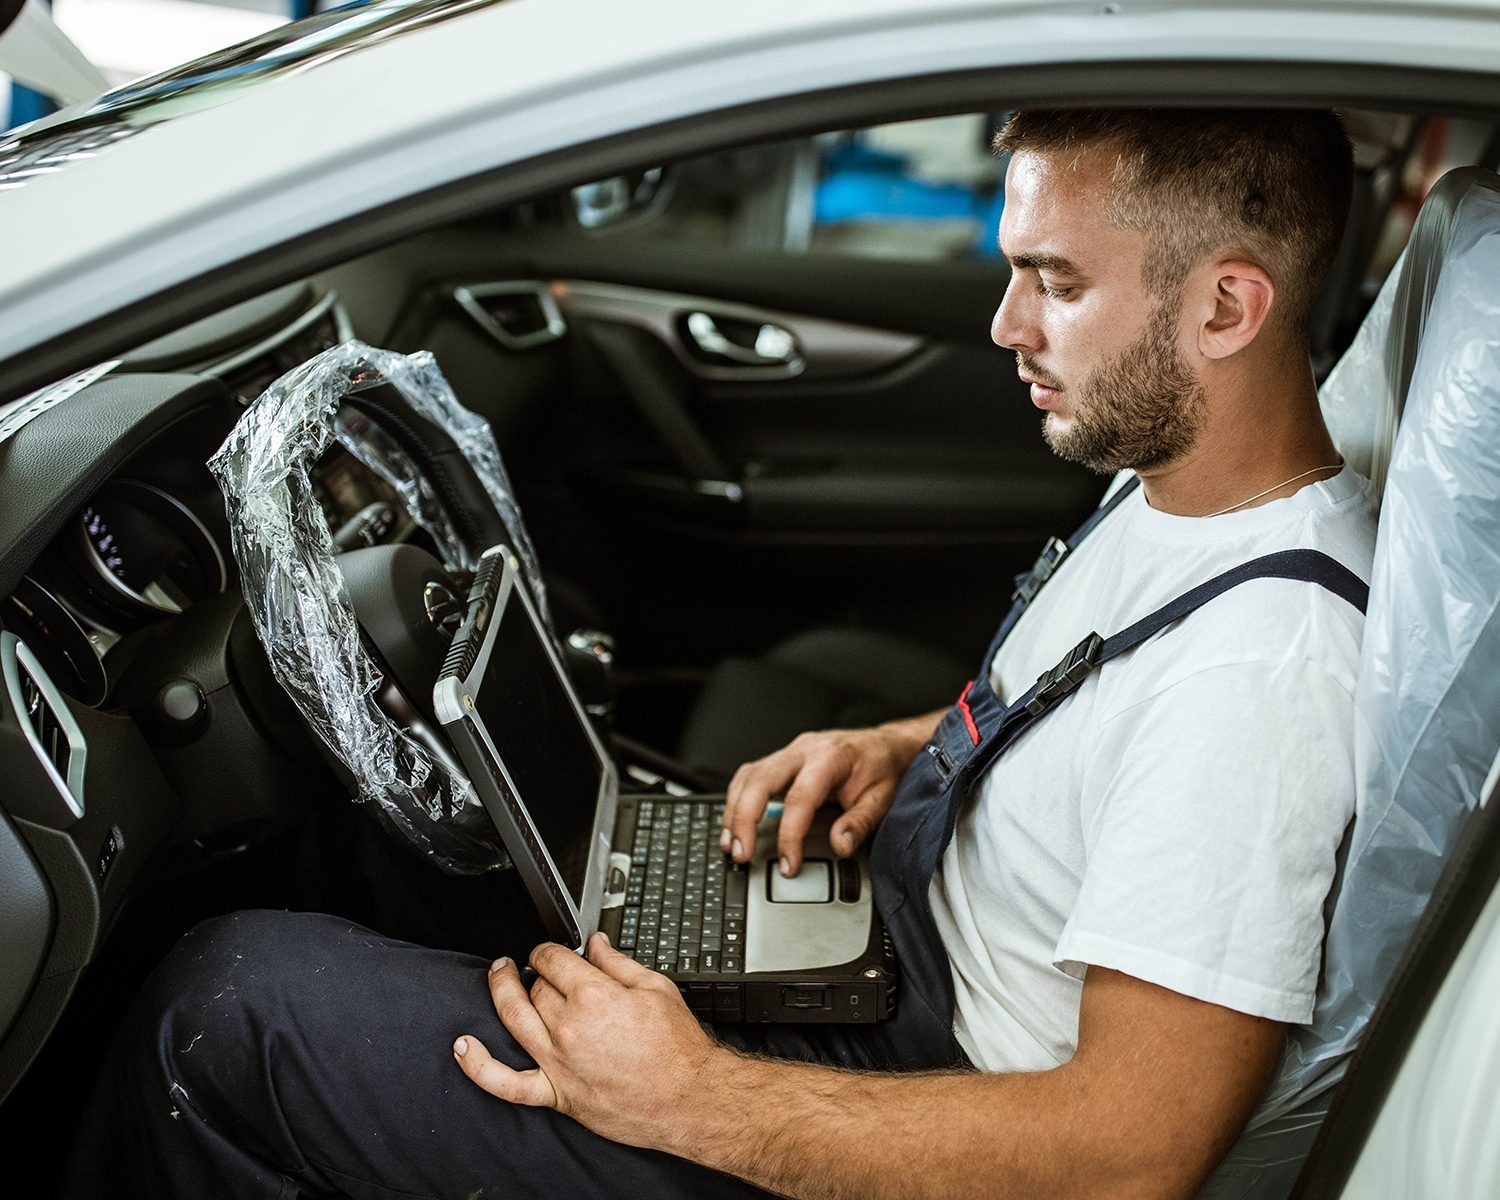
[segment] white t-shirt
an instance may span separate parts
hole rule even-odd
[[[1085,965],[1102,966],[1239,1011],[1294,1024],[1311,1020],[1334,858],[1353,808],[1353,695],[1363,617],[1353,606],[1315,583],[1265,578],[1241,584],[1102,668],[999,758],[969,799],[931,885],[932,909],[949,957],[956,990],[955,1033],[972,1062],[984,1070],[1045,1070],[1072,1058]],[[1218,573],[1265,554],[1298,547],[1321,550],[1368,581],[1376,529],[1371,487],[1347,466],[1336,476],[1261,507],[1213,518],[1184,518],[1152,510],[1138,489],[1069,556],[1018,623],[992,664],[990,682],[1002,698],[1019,696],[1092,630],[1108,637]]]

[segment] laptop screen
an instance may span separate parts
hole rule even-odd
[[[502,762],[576,905],[581,906],[591,834],[604,768],[581,722],[583,718],[569,697],[542,640],[542,635],[516,590],[523,585],[517,580],[504,602],[490,657],[474,697],[476,711],[498,752]]]

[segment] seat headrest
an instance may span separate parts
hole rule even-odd
[[[1377,495],[1383,490],[1396,433],[1406,401],[1433,298],[1447,261],[1462,248],[1460,213],[1466,203],[1471,211],[1500,191],[1500,175],[1478,167],[1461,167],[1447,173],[1432,187],[1414,223],[1406,249],[1388,277],[1350,347],[1321,390],[1320,401],[1333,440],[1346,460],[1376,485]],[[1490,312],[1500,305],[1499,280],[1490,292]]]

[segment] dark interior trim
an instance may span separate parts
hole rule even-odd
[[[1500,114],[1500,91],[1495,74],[1366,64],[1134,61],[1113,63],[1064,63],[972,70],[873,82],[784,97],[688,117],[515,163],[409,196],[215,269],[0,362],[0,404],[91,364],[118,355],[199,317],[396,241],[586,180],[606,177],[643,162],[666,162],[715,149],[851,126],[1043,102],[1051,106],[1199,103],[1341,106],[1493,117]]]

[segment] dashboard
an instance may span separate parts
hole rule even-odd
[[[0,1044],[0,1099],[11,1090],[44,1042],[143,870],[188,871],[263,842],[297,823],[311,798],[341,787],[273,678],[242,604],[222,496],[205,465],[250,401],[287,370],[353,335],[337,296],[300,283],[250,302],[0,410],[0,765],[8,784],[0,793]],[[312,471],[312,490],[341,549],[424,538],[391,483],[350,451],[357,435],[331,447]],[[367,433],[368,415],[349,411],[339,422],[354,434]]]

